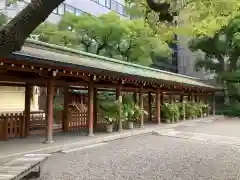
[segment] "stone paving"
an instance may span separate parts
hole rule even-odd
[[[64,153],[59,153],[55,154],[44,164],[42,177],[37,180],[128,180],[240,180],[240,140],[240,130],[237,134],[236,128],[240,126],[240,119],[238,122],[233,120],[233,122],[216,122],[212,121],[187,123],[176,127],[154,132],[153,134],[146,134],[108,142],[104,144],[95,147],[78,149]],[[232,125],[233,132],[229,129]],[[221,130],[217,129],[221,126]]]

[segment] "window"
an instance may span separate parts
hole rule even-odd
[[[118,13],[122,15],[124,15],[124,6],[120,4],[117,5],[119,5],[118,8]]]
[[[60,4],[58,7],[58,14],[60,15],[64,15],[65,11],[65,4]]]
[[[76,9],[75,12],[76,15],[79,16],[83,14],[83,11],[82,11],[78,9]]]
[[[117,2],[113,0],[111,0],[111,9],[117,11]]]
[[[121,6],[123,7],[123,11],[122,15],[127,17],[127,10],[125,6]]]
[[[75,8],[71,6],[67,5],[65,7],[65,11],[71,13],[75,13]]]
[[[99,4],[100,4],[104,6],[106,6],[106,0],[99,0]]]
[[[105,4],[107,8],[111,9],[111,0],[106,0],[106,4]]]

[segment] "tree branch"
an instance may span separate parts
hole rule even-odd
[[[29,37],[29,36],[37,26],[46,20],[47,18],[56,7],[64,1],[65,0],[33,0],[18,14],[6,25],[0,28],[0,56],[2,57],[7,55],[15,51],[17,51],[21,49],[21,47],[24,43],[25,39]]]

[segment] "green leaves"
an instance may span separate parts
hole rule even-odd
[[[125,61],[137,63],[144,65],[148,65],[151,64],[151,52],[165,56],[170,56],[171,51],[166,43],[141,19],[130,20],[122,18],[114,12],[113,12],[96,17],[89,14],[85,14],[78,16],[69,13],[64,16],[58,25],[48,24],[42,24],[34,33],[40,35],[40,40],[51,43],[66,46],[96,54],[110,57]]]
[[[0,27],[6,24],[8,19],[7,16],[1,13],[0,14]]]

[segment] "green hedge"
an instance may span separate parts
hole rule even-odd
[[[219,115],[231,116],[236,117],[240,117],[240,103],[233,103],[229,105],[224,105],[220,107],[219,108],[218,110],[217,108],[216,114]]]

